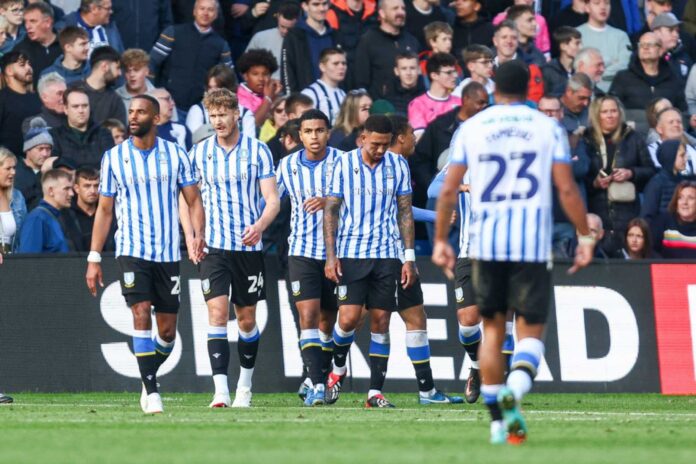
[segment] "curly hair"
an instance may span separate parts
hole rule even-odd
[[[239,108],[237,96],[233,92],[226,88],[220,88],[207,91],[204,96],[203,101],[205,107],[209,112],[213,108],[222,108],[235,110]]]
[[[274,73],[278,68],[278,64],[276,59],[270,51],[263,49],[250,49],[240,56],[236,63],[236,67],[240,74],[244,74],[250,70],[253,66],[262,66],[267,68],[270,73]]]

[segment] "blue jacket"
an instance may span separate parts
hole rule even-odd
[[[108,24],[103,26],[106,34],[109,45],[110,46],[120,53],[124,53],[124,48],[120,33],[113,21]],[[56,22],[55,29],[59,31],[63,29],[67,26],[79,26],[84,28],[81,20],[80,22],[79,10],[66,15],[60,22]]]
[[[164,29],[173,24],[171,0],[113,0],[113,14],[112,18],[121,34],[125,49],[139,48],[147,51],[151,50],[159,35]]]
[[[82,67],[75,70],[71,70],[64,67],[62,63],[65,55],[60,55],[53,64],[41,72],[41,77],[51,72],[56,72],[64,78],[67,86],[68,85],[73,82],[80,81],[86,79],[90,72],[90,66],[88,61],[84,63]]]
[[[20,234],[22,225],[27,214],[27,207],[23,196],[19,190],[13,188],[12,191],[10,205],[10,209],[13,215],[15,222],[17,231],[13,237],[10,249],[13,252],[17,250],[19,239],[18,240]]]
[[[59,221],[60,211],[43,200],[41,200],[38,206],[27,215],[22,226],[17,253],[67,253],[69,249],[67,241]]]

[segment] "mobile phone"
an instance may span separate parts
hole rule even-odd
[[[600,169],[599,172],[600,177],[606,178],[604,177],[609,177],[609,175],[604,169]]]

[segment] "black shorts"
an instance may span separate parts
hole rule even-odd
[[[120,281],[122,292],[129,307],[148,300],[157,312],[177,314],[179,308],[180,298],[180,279],[179,262],[154,262],[127,256],[119,256],[117,261],[121,270]]]
[[[455,294],[456,308],[460,309],[475,305],[475,296],[472,279],[472,263],[470,259],[466,258],[458,258],[456,262],[455,275]]]
[[[396,275],[401,266],[400,260],[394,259],[354,259],[344,258],[340,259],[342,274],[337,290],[338,303],[339,307],[345,305],[364,305],[369,309],[381,309],[389,311],[397,310],[396,297],[396,288],[397,282]]]
[[[291,285],[292,298],[296,303],[302,301],[314,299],[320,299],[320,306],[322,310],[337,312],[336,291],[336,287],[335,283],[326,278],[324,270],[325,261],[310,258],[294,256],[288,256],[288,274]]]
[[[533,324],[545,324],[548,315],[551,293],[551,269],[546,263],[503,262],[487,261],[473,261],[473,280],[477,303],[481,316],[485,318],[493,318],[497,313],[506,314],[509,308],[514,309],[517,315],[524,317],[527,322]]]
[[[415,282],[408,289],[403,289],[401,282],[401,267],[399,267],[396,277],[397,281],[397,303],[398,311],[403,311],[415,306],[423,305],[424,301],[420,278],[418,275]]]
[[[198,266],[203,294],[206,301],[219,296],[229,296],[230,287],[232,287],[231,302],[239,306],[253,306],[259,301],[265,299],[265,290],[264,259],[261,251],[230,251],[210,248],[208,254]]]

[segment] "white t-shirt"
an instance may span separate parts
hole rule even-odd
[[[0,212],[0,244],[6,245],[12,243],[12,240],[17,231],[16,224],[12,211],[8,211],[6,212]]]

